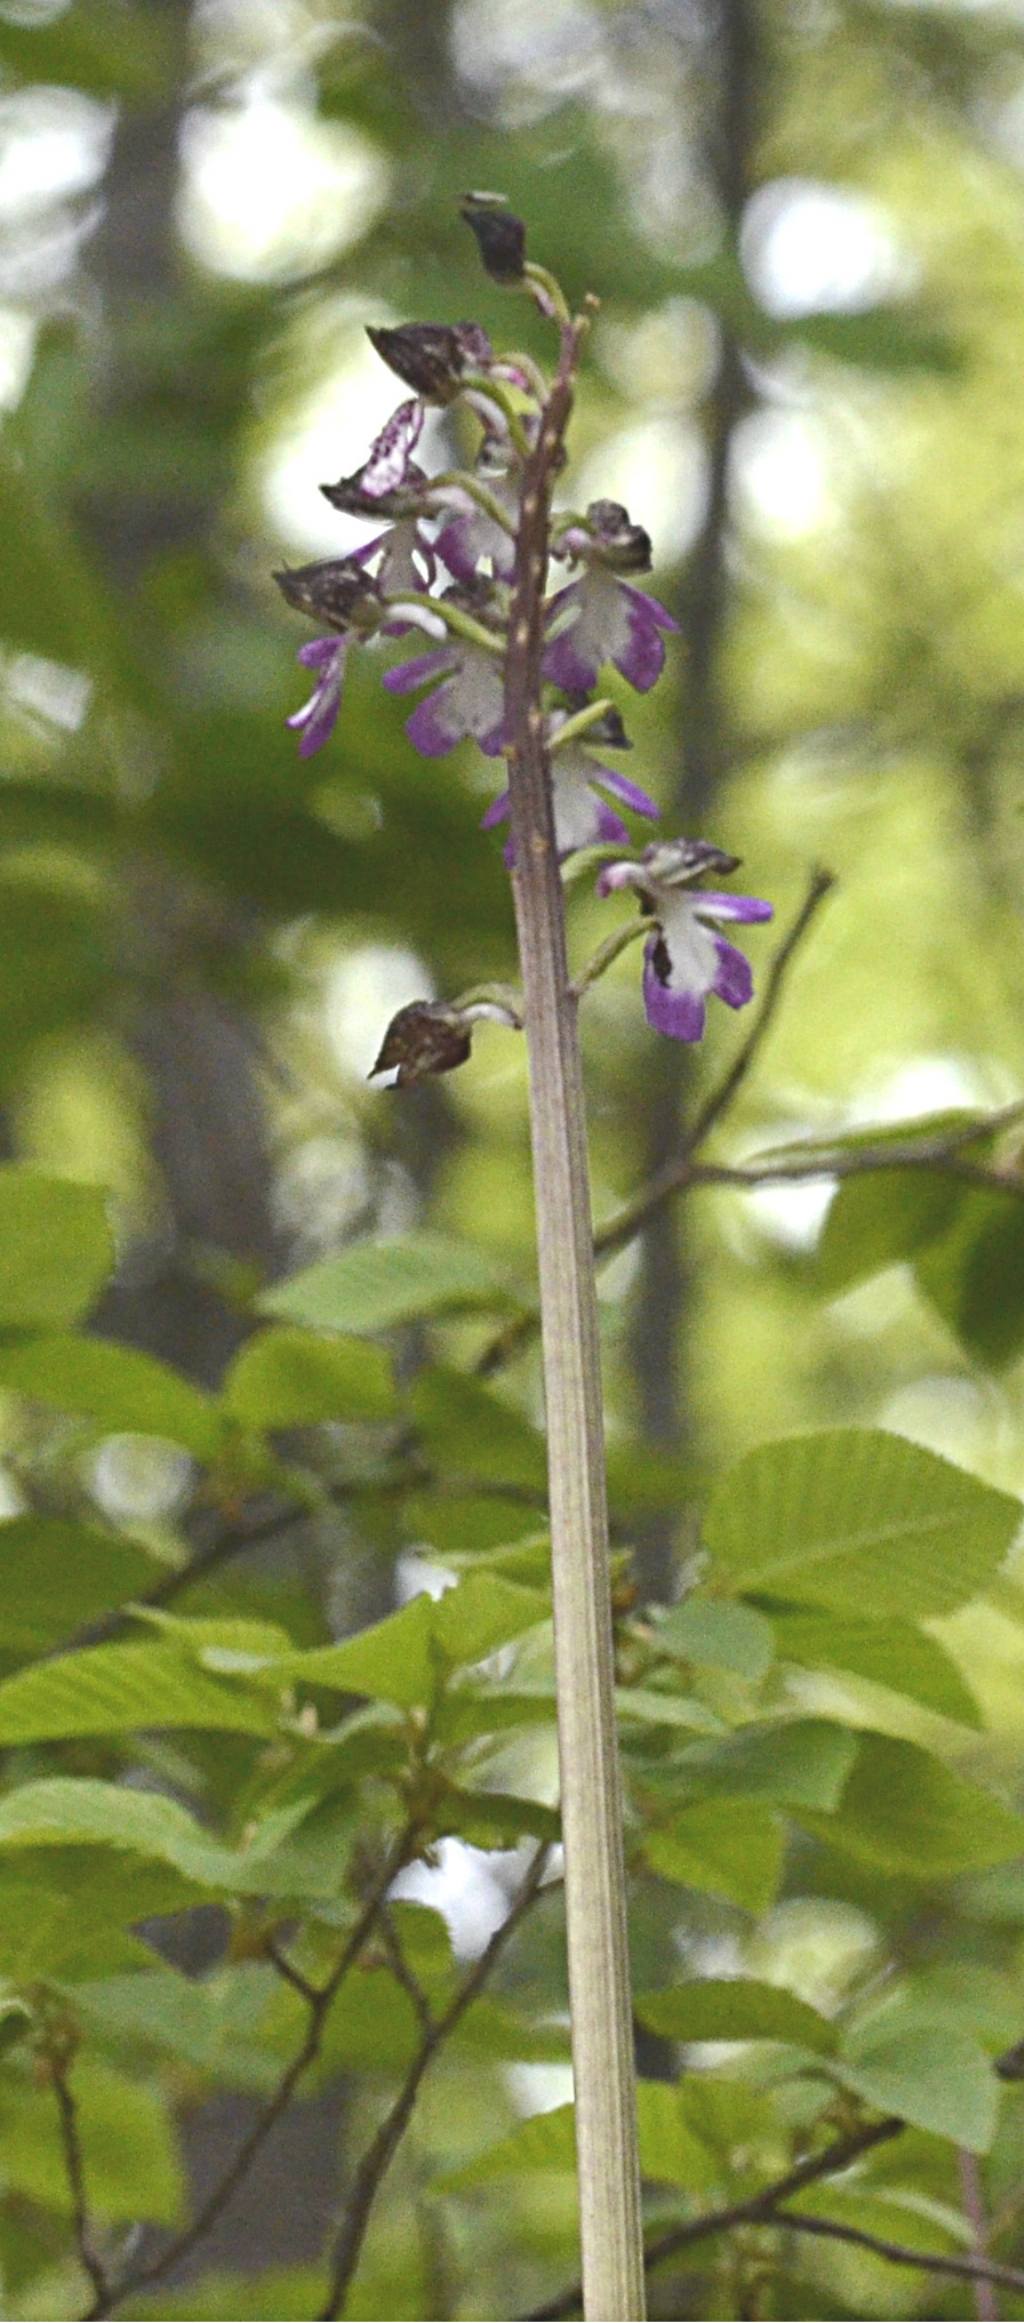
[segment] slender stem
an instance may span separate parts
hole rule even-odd
[[[869,2151],[901,2134],[906,2126],[899,2117],[891,2116],[868,2124],[839,2139],[815,2155],[811,2155],[756,2194],[684,2221],[648,2243],[643,2258],[648,2271],[703,2241],[747,2224],[775,2223],[780,2204],[819,2180],[838,2174]],[[582,2284],[574,2283],[545,2304],[530,2311],[524,2323],[555,2323],[574,2314],[581,2304]]]
[[[961,2146],[957,2152],[958,2173],[964,2210],[971,2227],[971,2250],[978,2267],[975,2294],[976,2313],[980,2323],[999,2323],[999,2306],[990,2269],[989,2226],[981,2167],[978,2156]]]
[[[577,1004],[568,979],[562,890],[553,830],[550,776],[540,704],[544,585],[551,486],[572,401],[574,371],[585,323],[563,330],[561,360],[523,480],[506,671],[514,890],[528,1045],[548,1452],[567,1928],[585,2313],[611,2323],[645,2314],[620,1787],[617,1754],[600,1366]]]
[[[413,1999],[419,2020],[421,2037],[396,2097],[357,2166],[353,2186],[334,2247],[327,2296],[319,2314],[319,2323],[330,2323],[343,2312],[381,2183],[411,2118],[421,2083],[435,2055],[456,2029],[466,2011],[484,1987],[516,1928],[540,1891],[549,1851],[545,1842],[537,1848],[510,1911],[464,1979],[444,2014],[434,2017],[402,1958],[392,1923],[381,1921],[393,1970]]]
[[[993,2318],[998,2316],[998,2308],[992,2296],[992,2285],[1001,2284],[1018,2292],[1024,2291],[1024,2271],[978,2255],[959,2257],[924,2252],[876,2235],[851,2223],[781,2210],[776,2222],[801,2234],[839,2241],[869,2251],[893,2264],[941,2275],[975,2284],[978,2316]]]
[[[107,2300],[109,2287],[107,2273],[94,2245],[86,2192],[84,2162],[77,2105],[70,2083],[68,2056],[51,2053],[46,2058],[58,2108],[61,2140],[66,2176],[71,2199],[75,2247],[80,2265],[90,2281],[98,2308]]]
[[[550,737],[548,747],[552,756],[571,741],[577,740],[594,726],[600,722],[614,705],[608,697],[600,697],[564,720]]]
[[[505,643],[503,634],[487,628],[459,607],[446,600],[432,596],[425,592],[408,589],[403,589],[387,599],[388,618],[408,607],[426,609],[436,620],[440,620],[451,634],[458,635],[494,655],[504,655]]]

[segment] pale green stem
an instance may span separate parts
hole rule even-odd
[[[602,720],[614,706],[609,698],[602,698],[587,705],[567,719],[549,736],[548,747],[550,756],[570,742],[577,739]]]
[[[506,638],[486,628],[463,610],[449,601],[433,597],[425,592],[404,590],[395,596],[386,599],[388,617],[401,612],[404,606],[423,607],[442,621],[451,633],[456,634],[498,656],[503,656],[506,648]]]
[[[566,959],[564,904],[553,826],[550,774],[540,700],[548,510],[558,454],[571,405],[575,364],[584,324],[563,331],[562,359],[523,480],[506,672],[515,904],[526,1018],[544,1369],[569,1977],[585,2316],[601,2323],[635,2323],[645,2312],[620,1783],[617,1750],[600,1362],[577,1005]]]
[[[572,989],[577,999],[612,966],[617,958],[638,939],[650,933],[650,922],[642,920],[628,923],[605,939],[573,983]]]
[[[430,482],[431,492],[438,487],[455,486],[462,490],[497,524],[514,539],[516,529],[515,521],[509,512],[479,479],[464,471],[450,470],[431,477]]]

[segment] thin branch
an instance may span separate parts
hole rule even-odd
[[[805,2214],[782,2211],[771,2222],[803,2234],[841,2242],[865,2249],[893,2264],[975,2283],[980,2287],[1000,2284],[1019,2292],[1024,2291],[1024,2271],[978,2256],[956,2257],[922,2252],[875,2234],[849,2223]],[[991,2306],[985,2311],[990,2314],[996,2311]]]
[[[422,2034],[426,2036],[432,2031],[434,2019],[427,1995],[407,1960],[391,1909],[386,1904],[381,1910],[378,1926],[378,1938],[388,1958],[393,1975],[410,2000]]]
[[[80,2265],[91,2283],[97,2305],[94,2311],[100,2312],[109,2290],[108,2276],[94,2245],[86,2192],[84,2165],[77,2106],[69,2077],[69,2056],[56,2049],[46,2052],[46,2061],[58,2108],[64,2165],[71,2199],[75,2247]]]
[[[310,1511],[302,1505],[291,1505],[253,1520],[249,1525],[226,1524],[205,1546],[196,1550],[186,1562],[163,1573],[151,1587],[136,1598],[84,1624],[59,1646],[61,1655],[113,1640],[131,1623],[136,1607],[164,1608],[224,1566],[238,1554],[275,1539]]]
[[[778,2206],[821,2179],[834,2176],[873,2149],[901,2134],[906,2124],[897,2116],[888,2116],[849,2133],[815,2155],[809,2156],[759,2193],[679,2224],[645,2245],[645,2272],[710,2238],[747,2224],[775,2223]],[[530,2311],[524,2323],[555,2323],[574,2314],[581,2303],[582,2287],[578,2281],[548,2302]]]
[[[683,1151],[688,1155],[698,1150],[721,1117],[728,1110],[751,1071],[778,1011],[790,966],[822,904],[837,882],[833,873],[820,867],[814,869],[801,907],[770,962],[758,1010],[733,1061],[716,1088],[711,1091],[684,1134]]]
[[[964,2211],[971,2228],[971,2249],[973,2256],[987,2267],[990,2257],[990,2229],[981,2166],[978,2156],[961,2145],[957,2154],[958,2173]],[[999,2304],[992,2279],[987,2276],[978,2276],[975,2293],[975,2305],[978,2323],[999,2323]]]
[[[166,2274],[196,2247],[227,2207],[292,2098],[299,2083],[319,2055],[331,2007],[376,1924],[390,1886],[415,1847],[416,1827],[409,1821],[392,1846],[327,1981],[321,1986],[308,1985],[303,1995],[309,2015],[302,2043],[279,2077],[276,2087],[192,2222],[153,2259],[127,2272],[118,2283],[96,2286],[96,2300],[87,2313],[85,2323],[109,2316],[129,2297]],[[287,1977],[297,1986],[297,1971]]]
[[[422,2081],[432,2061],[488,1981],[510,1939],[540,1891],[550,1847],[545,1842],[536,1849],[525,1878],[508,1914],[468,1973],[446,2011],[422,2024],[421,2038],[395,2100],[367,2148],[357,2168],[349,2201],[333,2250],[329,2288],[325,2303],[318,2312],[319,2323],[330,2323],[342,2313],[361,2254],[376,2196],[392,2159],[408,2125]]]

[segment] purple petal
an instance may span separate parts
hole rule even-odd
[[[425,757],[443,756],[465,737],[466,730],[448,684],[444,684],[420,703],[406,723],[405,732],[415,748]]]
[[[384,673],[383,682],[385,689],[394,694],[405,695],[435,676],[450,672],[456,664],[457,657],[451,648],[444,647],[422,655],[416,656]]]
[[[481,820],[481,829],[489,829],[508,819],[510,808],[510,794],[508,788],[498,795],[488,808]]]
[[[703,994],[690,990],[677,990],[662,983],[654,965],[659,939],[656,935],[648,940],[645,950],[643,981],[644,1004],[648,1021],[653,1029],[671,1038],[688,1043],[698,1042],[703,1037],[706,1020],[706,1006]]]
[[[717,968],[712,990],[733,1009],[744,1006],[753,996],[753,976],[750,964],[744,955],[724,938],[716,936]]]
[[[694,890],[693,899],[698,915],[707,919],[751,923],[768,921],[773,917],[773,906],[764,900],[720,891]]]
[[[619,582],[624,594],[631,599],[646,619],[660,629],[676,634],[680,633],[680,624],[669,612],[662,603],[651,595],[626,582]]]
[[[661,673],[665,659],[665,647],[656,624],[631,604],[629,611],[628,642],[612,656],[614,665],[635,690],[643,692],[651,690]],[[640,597],[640,593],[623,588],[623,594],[631,599]]]
[[[456,580],[468,583],[475,577],[476,565],[469,517],[458,516],[436,537],[435,550]]]
[[[593,765],[591,778],[609,790],[634,812],[657,820],[661,811],[645,791],[616,769],[608,768],[602,763]]]
[[[308,641],[298,649],[296,659],[306,667],[321,668],[333,662],[338,653],[339,641],[337,635]]]
[[[546,679],[563,691],[571,694],[587,692],[596,680],[599,663],[592,655],[582,656],[573,643],[573,634],[571,629],[548,646],[544,655],[543,672]]]

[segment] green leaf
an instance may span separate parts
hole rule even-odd
[[[461,1664],[473,1664],[551,1616],[546,1594],[522,1588],[499,1575],[474,1573],[436,1599],[420,1594],[390,1616],[338,1644],[281,1657],[275,1666],[281,1675],[311,1685],[380,1698],[410,1707],[431,1701],[448,1671]]]
[[[773,1614],[779,1658],[814,1670],[831,1669],[848,1672],[910,1698],[938,1715],[973,1726],[982,1724],[980,1709],[951,1656],[936,1640],[908,1622],[862,1620],[804,1609]]]
[[[62,1519],[24,1515],[0,1523],[0,1654],[20,1656],[43,1650],[73,1635],[84,1623],[139,1594],[152,1584],[154,1562],[133,1542],[99,1528]]]
[[[834,2068],[843,2085],[872,2105],[978,2154],[989,2151],[997,2125],[1000,2090],[993,2068],[976,2042],[944,2026],[940,2030],[910,2029],[881,2039],[876,2035],[851,2036]]]
[[[670,1768],[645,1769],[646,1780],[656,1777],[667,1787],[696,1794],[757,1799],[784,1806],[832,1813],[838,1807],[860,1747],[860,1738],[838,1725],[813,1719],[753,1724],[719,1740],[688,1745],[676,1753]]]
[[[751,1912],[765,1911],[774,1900],[781,1880],[784,1846],[781,1820],[757,1805],[740,1800],[717,1799],[685,1806],[669,1823],[656,1826],[643,1835],[643,1854],[651,1869],[664,1879],[721,1897]]]
[[[506,2178],[537,2174],[574,2174],[576,2165],[574,2106],[569,2103],[531,2117],[467,2163],[445,2173],[438,2183],[446,2190],[459,2192]],[[704,2190],[714,2182],[715,2172],[709,2152],[687,2122],[683,2092],[663,2082],[640,2082],[637,2091],[638,2125],[642,2173],[647,2177],[695,2191]]]
[[[655,1641],[660,1649],[687,1662],[730,1670],[754,1683],[763,1678],[776,1656],[772,1628],[764,1615],[747,1606],[694,1595],[656,1616]]]
[[[262,1295],[256,1304],[262,1313],[307,1325],[358,1334],[372,1334],[429,1316],[470,1310],[505,1311],[519,1304],[509,1277],[490,1258],[470,1244],[424,1231],[388,1240],[359,1240]]]
[[[943,1226],[915,1256],[917,1279],[953,1334],[975,1359],[997,1370],[1015,1359],[1024,1345],[1024,1206],[1018,1196],[962,1186],[960,1201]]]
[[[484,1383],[453,1369],[434,1365],[418,1373],[409,1400],[423,1448],[433,1469],[469,1478],[483,1474],[497,1482],[533,1487],[542,1495],[546,1485],[546,1451],[543,1437],[524,1417]]]
[[[0,1744],[18,1744],[96,1734],[130,1733],[140,1729],[194,1728],[270,1735],[279,1724],[273,1706],[261,1692],[222,1682],[207,1674],[175,1646],[116,1642],[27,1667],[0,1684]]]
[[[729,2041],[779,2041],[829,2054],[836,2046],[836,2029],[811,2006],[780,1986],[745,1977],[690,1981],[659,1992],[640,1993],[634,2000],[635,2013],[648,2029],[676,2042]]]
[[[560,1816],[557,1810],[537,1800],[501,1792],[469,1791],[452,1785],[445,1788],[432,1817],[434,1833],[457,1835],[468,1844],[481,1849],[510,1849],[526,1836],[556,1844],[561,1834]]]
[[[349,1340],[299,1328],[269,1328],[250,1338],[230,1367],[224,1383],[224,1401],[231,1416],[247,1427],[263,1430],[341,1421],[380,1421],[393,1416],[395,1397],[390,1361],[385,1353],[355,1338]]]
[[[99,1338],[69,1333],[0,1339],[0,1386],[65,1412],[86,1415],[111,1432],[136,1432],[167,1438],[189,1450],[200,1462],[214,1461],[222,1441],[222,1423],[210,1399],[188,1380],[148,1354]]]
[[[840,1182],[828,1212],[814,1260],[815,1273],[826,1295],[837,1296],[855,1284],[891,1266],[911,1261],[956,1214],[965,1188],[948,1177],[895,1168],[891,1171],[849,1178]]]
[[[1020,1523],[1020,1504],[929,1451],[882,1431],[836,1430],[770,1443],[747,1455],[714,1495],[706,1520],[706,1536],[718,1577],[736,1590],[816,1604],[859,1616],[867,1604],[875,1615],[916,1619],[948,1613],[986,1585],[1005,1557]]]
[[[59,1777],[28,1782],[0,1800],[0,1854],[27,1848],[105,1847],[166,1864],[203,1887],[230,1885],[236,1859],[230,1851],[209,1840],[195,1820],[177,1803],[158,1794],[95,1779]]]
[[[24,1987],[40,1980],[76,1981],[147,1966],[153,1958],[149,1947],[131,1932],[139,1922],[156,1915],[174,1914],[206,1900],[202,1889],[165,1864],[114,1858],[100,1849],[57,1846],[47,1851],[45,1862],[25,1866],[16,1856],[0,1857],[0,1973]]]
[[[124,2046],[130,2055],[157,2053],[175,2057],[229,2088],[269,2089],[276,2080],[281,2066],[255,2038],[278,1986],[274,1971],[266,1964],[241,1963],[199,1979],[176,1973],[149,1955],[146,1971],[129,1975],[110,1973],[74,1993],[75,2010],[87,2031]]]
[[[1024,1853],[1024,1819],[941,1763],[932,1754],[911,1743],[865,1734],[843,1798],[842,1812],[825,1826],[810,1825],[857,1859],[886,1872],[932,1880],[944,1880]]]
[[[77,1321],[92,1306],[113,1270],[113,1247],[103,1194],[97,1188],[45,1175],[21,1164],[0,1165],[0,1327],[57,1327]]]
[[[105,2219],[134,2222],[143,2219],[170,2226],[180,2215],[184,2192],[183,2178],[168,2110],[153,2089],[97,2060],[79,2057],[71,2070],[84,2172],[91,2209]],[[62,2148],[59,2115],[50,2089],[6,2077],[0,2085],[0,2142],[4,2155],[4,2175],[8,2188],[65,2215],[71,2212],[72,2200]]]

